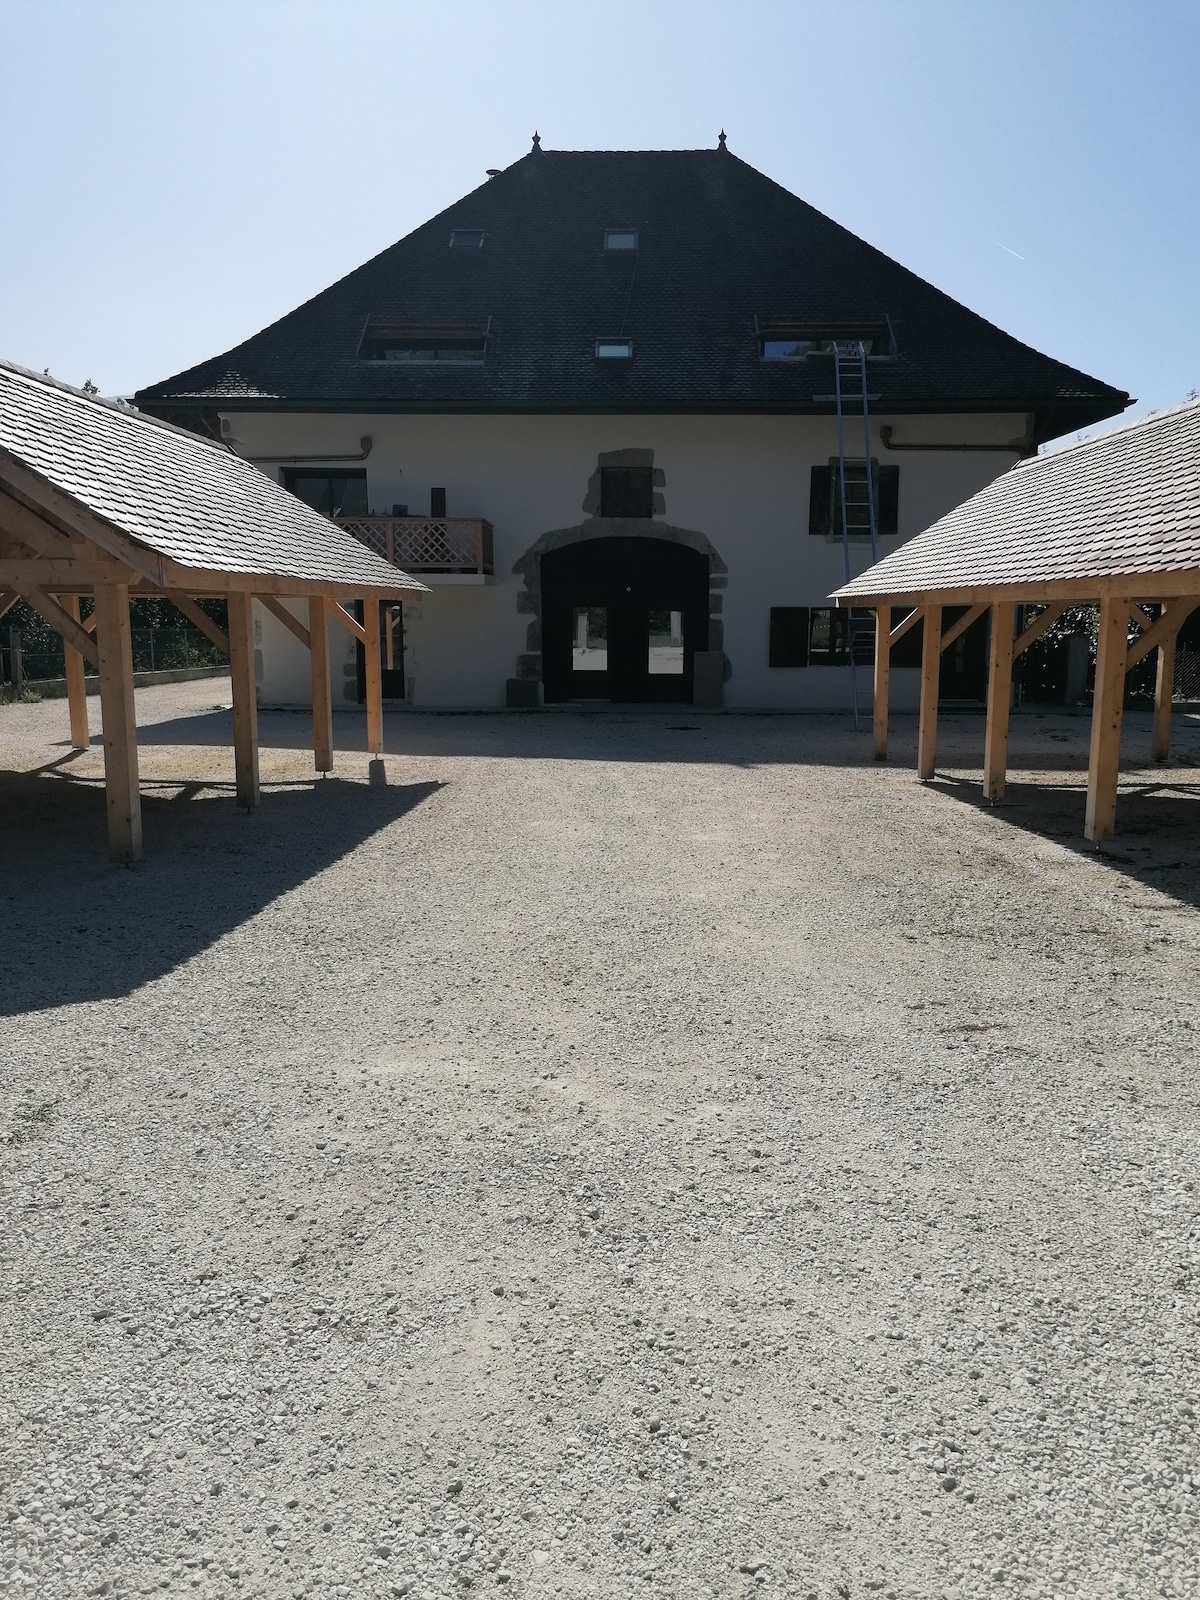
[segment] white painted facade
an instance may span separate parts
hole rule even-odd
[[[431,592],[405,609],[405,672],[409,703],[416,708],[499,708],[529,642],[530,614],[517,609],[526,581],[513,567],[543,535],[589,522],[582,504],[601,452],[649,448],[663,477],[664,514],[640,526],[651,536],[657,523],[707,539],[728,568],[722,594],[723,648],[728,662],[724,704],[731,709],[843,709],[851,704],[848,668],[771,668],[767,662],[771,606],[820,606],[844,579],[842,542],[808,533],[810,471],[838,453],[833,417],[682,415],[455,415],[264,413],[231,411],[222,418],[228,441],[246,457],[346,455],[368,434],[374,443],[366,462],[368,504],[382,515],[401,502],[415,515],[428,509],[431,486],[445,486],[449,517],[485,517],[494,527],[494,577],[488,580],[420,574]],[[908,415],[872,418],[873,456],[899,466],[899,533],[880,542],[881,557],[983,487],[1017,459],[1016,450],[893,452],[883,446],[879,426],[891,423],[896,443],[1007,445],[1025,435],[1031,420],[1023,413],[981,415]],[[261,702],[269,707],[310,705],[308,653],[272,616],[258,608]],[[330,630],[335,705],[356,699],[353,643],[347,631]],[[892,678],[895,705],[915,704],[917,672],[897,669]],[[861,456],[861,423],[850,422],[846,453]],[[870,564],[869,544],[852,544],[853,572]],[[587,528],[603,537],[606,523],[595,518]]]

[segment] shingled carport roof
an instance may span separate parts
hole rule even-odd
[[[1034,585],[1042,598],[1069,593],[1093,600],[1115,583],[1138,593],[1140,579],[1150,575],[1184,575],[1200,570],[1200,399],[1073,446],[1023,461],[837,592],[839,603],[868,604],[881,595],[901,596],[938,591],[947,604],[978,598],[984,589],[1027,590]]]
[[[0,360],[0,483],[11,485],[36,478],[139,548],[192,583],[198,571],[269,580],[272,592],[306,593],[312,584],[356,596],[368,589],[401,597],[424,587],[380,558],[351,535],[221,445],[117,403],[100,399]]]
[[[1162,761],[1168,754],[1175,648],[1180,626],[1200,603],[1200,399],[1094,439],[1023,462],[833,594],[841,607],[873,607],[876,612],[875,691],[875,754],[886,756],[890,648],[911,625],[923,627],[922,673],[918,773],[924,781],[934,777],[940,652],[990,610],[990,653],[983,789],[990,800],[1000,799],[1004,790],[1012,662],[1074,602],[1099,602],[1100,614],[1085,832],[1096,841],[1114,832],[1124,680],[1128,669],[1157,649],[1153,756]],[[1042,607],[1040,614],[1014,638],[1016,606]],[[891,607],[908,603],[909,617],[892,628]],[[944,606],[968,608],[943,630]]]
[[[250,809],[259,795],[252,603],[259,600],[310,649],[313,670],[314,750],[318,771],[333,767],[327,628],[332,618],[365,644],[368,748],[377,753],[383,748],[378,604],[424,594],[424,586],[375,555],[350,535],[221,446],[125,407],[78,391],[9,363],[0,362],[0,617],[22,598],[64,636],[72,744],[80,749],[89,743],[84,660],[96,666],[100,679],[110,851],[117,860],[134,861],[142,850],[129,607],[130,596],[164,596],[230,656],[238,801]],[[215,595],[228,601],[227,633],[195,601]],[[308,627],[281,602],[286,598],[308,600]],[[80,620],[79,597],[90,593],[96,604],[86,623]],[[362,621],[346,610],[340,600],[364,601]]]

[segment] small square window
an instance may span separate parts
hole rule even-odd
[[[637,229],[606,229],[604,237],[604,247],[606,251],[619,252],[636,252],[639,247],[639,237]]]
[[[649,518],[653,516],[653,473],[650,467],[603,465],[600,469],[600,516],[605,517],[634,518]]]
[[[478,252],[483,248],[484,240],[484,229],[453,229],[450,236],[450,250],[457,252]]]
[[[597,339],[595,346],[595,357],[600,360],[629,360],[632,356],[632,341],[628,339],[609,339]]]

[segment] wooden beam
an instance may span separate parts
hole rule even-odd
[[[16,589],[6,588],[0,588],[0,619],[16,604],[20,597]]]
[[[255,598],[301,642],[306,649],[310,648],[310,633],[281,601],[272,596],[256,593]]]
[[[73,546],[69,536],[40,516],[33,510],[0,488],[0,528],[38,555],[68,559],[83,553],[80,545]]]
[[[383,746],[382,670],[380,620],[380,602],[377,597],[366,597],[363,602],[364,627],[365,689],[367,736],[367,749],[370,754],[377,756],[382,754]]]
[[[231,649],[230,638],[219,626],[193,599],[177,590],[167,590],[164,597],[205,636],[229,657]]]
[[[360,642],[365,644],[366,640],[364,628],[345,608],[330,597],[326,597],[326,605],[330,619],[344,627]]]
[[[311,670],[314,760],[316,771],[327,772],[333,769],[332,711],[326,602],[323,596],[314,596],[309,603],[310,662]]]
[[[34,510],[36,514],[67,532],[88,540],[128,567],[159,584],[163,584],[163,558],[111,523],[107,522],[80,501],[58,488],[12,453],[0,448],[0,486],[9,494]]]
[[[1137,603],[1131,602],[1129,609],[1130,619],[1141,632],[1148,631],[1156,619],[1148,613],[1144,607]]]
[[[101,555],[85,559],[30,558],[0,557],[0,586],[18,588],[21,583],[31,583],[54,593],[92,593],[97,583],[123,583],[132,588],[137,575],[130,569]]]
[[[1168,637],[1174,638],[1182,624],[1200,604],[1200,596],[1181,598],[1165,605],[1162,614],[1147,631],[1143,633],[1127,647],[1126,669],[1132,668]]]
[[[1114,833],[1127,650],[1128,604],[1123,599],[1111,598],[1101,602],[1096,672],[1092,716],[1085,831],[1086,837],[1095,843],[1108,838]]]
[[[307,599],[319,596],[345,600],[359,600],[366,592],[396,603],[416,601],[430,592],[426,585],[393,568],[395,581],[383,581],[368,586],[362,579],[341,581],[324,578],[306,579],[271,573],[232,572],[228,570],[190,568],[164,558],[163,575],[157,586],[161,589],[177,589],[192,595],[224,596],[236,590],[245,590],[261,600],[266,594],[279,598]]]
[[[874,754],[876,761],[886,761],[887,755],[890,679],[890,651],[891,645],[890,606],[876,607],[876,622],[873,717],[874,731]]]
[[[82,627],[58,602],[35,585],[19,585],[18,591],[31,607],[93,666],[100,666],[96,642]]]
[[[142,852],[142,826],[138,780],[138,762],[128,586],[104,583],[95,590],[104,751],[109,850],[113,860],[129,864],[140,859]]]
[[[1023,630],[1014,642],[1013,654],[1014,660],[1047,631],[1066,611],[1067,605],[1049,605],[1027,626]]]
[[[1159,646],[1156,668],[1155,695],[1152,740],[1152,759],[1156,762],[1166,762],[1169,755],[1170,732],[1177,635],[1177,631],[1163,638]]]
[[[918,745],[918,776],[921,781],[930,781],[935,774],[941,645],[940,645],[942,610],[940,603],[926,605],[923,632]]]
[[[971,607],[947,629],[943,632],[941,640],[941,648],[943,652],[959,638],[981,617],[986,613],[989,607],[986,603],[977,603]]]
[[[1015,604],[1011,601],[997,603],[992,609],[990,632],[983,789],[985,799],[993,803],[1002,799],[1005,791],[1014,650]]]
[[[90,744],[90,736],[84,668],[84,657],[68,641],[64,640],[65,674],[68,703],[71,744],[74,749],[88,749]],[[63,610],[78,624],[79,618],[79,598],[74,595],[58,597]]]
[[[889,645],[893,646],[909,632],[923,618],[923,612],[920,606],[915,606],[909,614],[901,623],[890,629],[888,637]],[[877,615],[881,609],[890,618],[891,604],[876,607]]]
[[[249,594],[232,594],[228,601],[229,634],[228,645],[231,670],[236,789],[237,804],[248,811],[256,809],[260,796],[257,702],[254,666],[253,603]]]

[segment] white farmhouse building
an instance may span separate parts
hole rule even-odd
[[[217,437],[429,585],[430,593],[385,626],[385,692],[418,707],[489,707],[575,700],[698,700],[741,708],[822,708],[848,704],[846,619],[826,599],[845,579],[834,391],[837,350],[865,349],[874,501],[881,555],[929,525],[1045,440],[1120,412],[1129,396],[1021,344],[860,240],[730,153],[722,139],[717,149],[675,152],[559,152],[535,148],[434,219],[244,344],[137,394],[139,407]],[[271,614],[259,615],[261,702],[308,704],[306,652]],[[861,405],[846,429],[847,505],[867,486]],[[946,656],[944,691],[972,693],[972,634]],[[341,632],[331,647],[347,700],[360,693],[353,640]],[[893,703],[916,698],[916,679],[896,647]],[[855,574],[870,562],[869,540],[857,533],[850,546]]]

